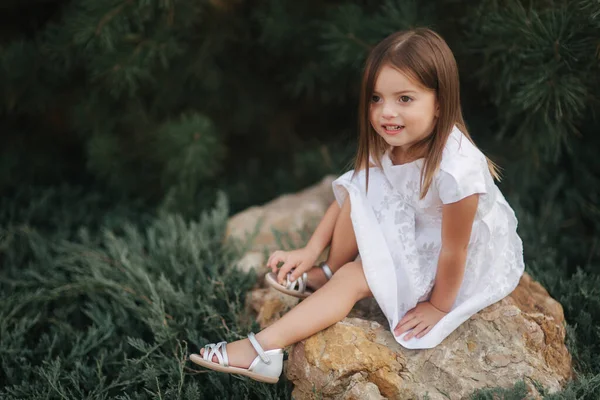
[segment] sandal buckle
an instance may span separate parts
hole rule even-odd
[[[261,345],[257,341],[253,332],[248,333],[248,338],[261,359],[265,364],[269,365],[271,362],[271,360],[265,352]]]

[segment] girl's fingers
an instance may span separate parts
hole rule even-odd
[[[271,258],[268,263],[268,267],[273,271],[271,272],[275,272],[275,268],[276,264],[274,261],[274,258]]]
[[[307,263],[303,262],[296,266],[296,267],[292,272],[290,279],[293,281],[297,279],[305,270],[305,266],[306,264]]]
[[[269,262],[269,265],[273,271],[274,273],[278,265],[276,264],[278,264],[283,261],[285,263],[286,259],[285,255],[280,252],[277,252],[271,256],[271,258]]]
[[[409,323],[417,317],[414,313],[407,313],[399,322],[394,330],[396,333],[398,335],[408,330],[407,324]]]
[[[400,335],[404,333],[418,325],[421,321],[420,319],[415,316],[412,316],[411,318],[407,320],[397,329],[395,331],[397,335]]]
[[[397,326],[398,327],[399,327],[408,321],[414,318],[416,316],[412,313],[408,312],[408,313],[404,315],[404,316],[399,322]]]
[[[279,270],[278,274],[277,279],[279,283],[285,282],[285,279],[287,274],[294,266],[293,262],[292,261],[288,259]]]
[[[427,323],[423,321],[422,321],[416,325],[411,332],[406,335],[405,334],[404,340],[409,340],[416,335],[420,334],[423,331],[428,327]]]
[[[423,331],[416,336],[418,338],[420,338],[426,335],[432,328],[432,326],[427,327],[424,331]]]
[[[281,251],[274,251],[270,256],[268,260],[267,265],[270,267],[276,266],[276,263],[274,263],[275,259],[280,258],[281,256]]]

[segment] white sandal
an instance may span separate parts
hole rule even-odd
[[[305,272],[294,281],[290,281],[291,272],[287,274],[285,285],[279,284],[277,280],[277,275],[272,272],[266,273],[265,279],[268,284],[279,291],[297,298],[305,298],[314,293],[306,287],[307,282],[307,273]],[[333,273],[329,267],[325,262],[321,262],[318,266],[323,270],[328,280],[332,277]]]
[[[282,372],[283,366],[283,349],[276,349],[265,351],[256,339],[254,333],[248,333],[248,338],[258,355],[247,369],[238,367],[229,366],[229,362],[226,349],[227,342],[223,341],[218,343],[213,343],[205,345],[203,355],[195,354],[190,354],[190,360],[198,365],[220,372],[244,375],[261,382],[272,383],[277,383]],[[218,364],[212,361],[213,356],[217,356]]]

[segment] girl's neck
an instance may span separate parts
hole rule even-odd
[[[393,147],[390,152],[390,158],[393,165],[400,165],[410,163],[424,157],[424,152],[420,151],[416,151],[411,148],[407,150],[403,150],[402,148],[398,147]]]

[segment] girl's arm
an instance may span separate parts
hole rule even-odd
[[[306,247],[317,258],[330,243],[333,235],[335,224],[341,209],[336,200],[335,199],[326,212],[324,216],[311,237]],[[376,165],[369,161],[369,167],[375,167]],[[349,195],[345,201],[350,201]],[[359,170],[365,169],[364,165]]]
[[[289,251],[276,251],[272,253],[267,262],[267,267],[271,268],[273,272],[277,274],[277,281],[283,284],[285,276],[293,269],[295,269],[291,276],[292,282],[304,272],[313,267],[314,263],[323,251],[331,241],[335,224],[341,209],[335,200],[328,209],[318,225],[306,246],[300,249]],[[278,272],[277,269],[279,262],[283,262]]]
[[[444,205],[442,211],[442,247],[440,253],[434,287],[429,301],[435,307],[444,312],[449,312],[456,298],[462,282],[467,255],[467,250],[471,234],[474,219],[477,208],[479,195],[475,194],[454,203]]]
[[[305,247],[317,258],[330,243],[333,235],[334,226],[341,209],[336,200],[334,200],[332,204],[331,204]]]
[[[394,329],[394,333],[398,336],[412,329],[413,330],[404,336],[404,340],[409,340],[413,337],[421,338],[431,330],[450,310],[456,298],[463,278],[468,246],[474,219],[478,203],[478,195],[474,194],[454,203],[444,204],[442,212],[442,248],[440,253],[434,287],[430,299],[420,303],[414,308],[406,313]]]

